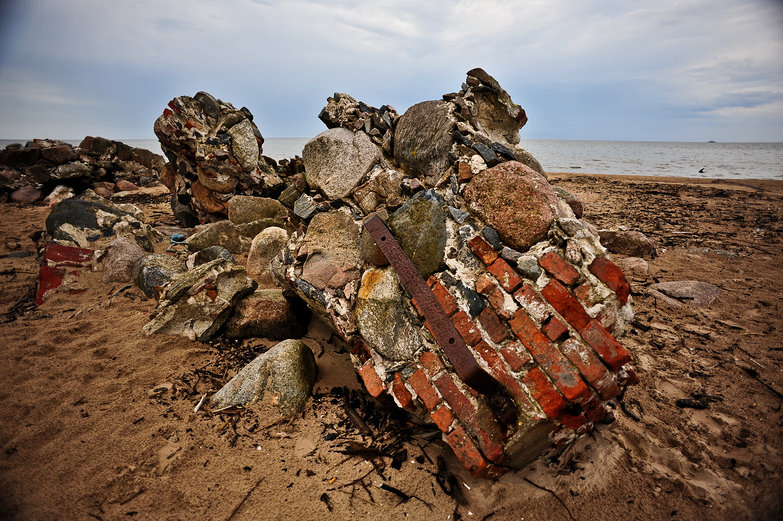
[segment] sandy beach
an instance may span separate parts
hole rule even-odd
[[[366,519],[477,520],[780,519],[783,515],[783,410],[783,353],[781,285],[783,278],[783,181],[730,180],[550,173],[550,182],[580,197],[585,205],[585,218],[600,228],[625,227],[643,232],[657,245],[658,256],[647,260],[650,270],[629,272],[635,316],[632,330],[620,340],[631,352],[642,382],[630,388],[614,411],[616,421],[583,438],[554,459],[540,460],[495,482],[471,478],[431,428],[414,422],[362,393],[344,345],[321,324],[313,321],[305,341],[313,350],[320,370],[314,397],[303,414],[286,423],[272,423],[262,410],[250,408],[238,414],[210,414],[205,406],[194,412],[202,396],[213,392],[272,342],[261,339],[204,344],[177,337],[141,333],[155,303],[131,285],[102,283],[100,271],[83,276],[80,294],[56,293],[39,308],[32,305],[38,266],[31,234],[43,229],[48,207],[41,204],[0,204],[0,306],[4,344],[0,354],[0,512],[2,519],[217,519]],[[646,293],[652,282],[695,280],[716,284],[723,292],[711,305],[674,307]],[[174,224],[166,188],[158,187],[132,197],[153,224]],[[372,443],[380,452],[346,450]],[[677,406],[685,398],[699,404],[705,408]]]

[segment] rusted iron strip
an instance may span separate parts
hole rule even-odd
[[[468,385],[486,397],[489,405],[504,427],[508,428],[516,422],[517,412],[512,400],[504,388],[485,371],[481,368],[454,325],[448,317],[434,294],[381,218],[376,214],[366,220],[364,225],[397,274],[403,286],[416,302],[437,342],[451,363],[458,376]]]

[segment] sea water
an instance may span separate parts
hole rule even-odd
[[[561,172],[718,178],[757,179],[783,179],[783,143],[646,142],[632,141],[594,141],[523,139],[521,145],[535,156],[548,172]],[[277,160],[301,155],[304,146],[310,138],[266,138],[262,153]],[[120,140],[131,146],[146,148],[157,153],[162,153],[157,140],[142,139]],[[0,150],[15,140],[0,140]],[[77,146],[81,140],[64,140]]]

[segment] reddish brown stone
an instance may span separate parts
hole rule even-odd
[[[119,179],[115,184],[115,189],[118,191],[133,191],[140,190],[138,186],[131,182],[123,179]]]
[[[620,301],[621,305],[625,305],[630,294],[630,286],[622,270],[605,256],[600,256],[595,258],[589,267],[589,271],[616,293]]]
[[[191,192],[193,196],[204,209],[206,211],[210,213],[222,214],[227,215],[227,205],[215,196],[212,191],[203,186],[199,181],[193,181],[191,185]]]
[[[522,284],[522,280],[516,272],[510,267],[506,261],[501,258],[497,258],[488,268],[488,271],[494,275],[504,290],[511,293],[515,290]]]
[[[579,274],[574,267],[554,251],[550,251],[541,257],[538,262],[540,266],[557,279],[567,285],[575,284],[579,278]]]
[[[61,145],[63,146],[58,146],[41,149],[41,156],[46,160],[57,165],[76,160],[78,156],[74,151],[72,147],[68,145]]]
[[[537,242],[544,239],[552,222],[557,216],[556,209],[560,207],[560,203],[553,189],[543,176],[517,161],[508,161],[483,171],[475,176],[465,187],[464,198],[469,207],[479,218],[498,232],[504,243],[517,250],[524,251]]]
[[[474,477],[484,477],[487,471],[488,463],[479,450],[462,427],[458,426],[450,433],[446,437],[446,441],[464,467],[468,469]]]

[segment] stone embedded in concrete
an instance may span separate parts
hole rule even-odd
[[[239,300],[223,326],[225,335],[231,338],[252,338],[257,337],[278,340],[302,337],[307,331],[307,327],[311,314],[305,305],[298,299],[290,299],[285,297],[281,289],[277,288],[258,289],[253,293]]]
[[[474,177],[467,185],[464,192],[466,203],[475,214],[498,232],[502,240],[514,249],[524,251],[537,242],[545,238],[550,226],[555,218],[562,216],[559,202],[552,188],[542,176],[518,162],[510,161],[485,170]]]
[[[453,136],[456,120],[453,105],[443,101],[426,101],[411,106],[400,118],[395,129],[394,158],[405,170],[415,175],[428,187],[434,186],[449,166],[449,154],[454,140]]]
[[[311,350],[304,344],[297,340],[290,339],[279,343],[258,357],[244,368],[211,398],[211,404],[214,409],[222,409],[233,406],[247,406],[262,401],[277,408],[282,416],[292,416],[302,411],[310,397],[317,373],[317,366]]]
[[[446,229],[446,217],[443,198],[432,191],[425,191],[417,194],[391,215],[388,220],[388,227],[405,253],[415,265],[421,276],[425,279],[437,270],[444,257],[444,250],[447,238]]]
[[[139,258],[132,268],[132,277],[135,284],[144,292],[147,297],[151,298],[174,276],[187,270],[186,264],[176,257],[170,255],[158,254],[152,254]]]
[[[249,241],[243,239],[236,226],[228,220],[223,220],[213,223],[203,225],[192,235],[187,240],[189,250],[195,252],[213,246],[220,246],[232,253],[240,253],[249,249]]]

